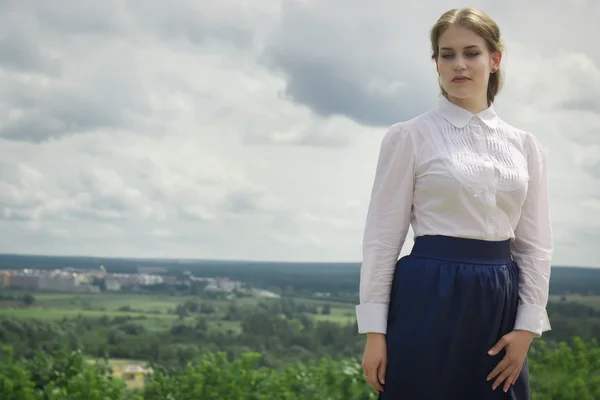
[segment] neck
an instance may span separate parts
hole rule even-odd
[[[465,109],[474,114],[477,114],[489,107],[487,100],[487,96],[484,96],[483,99],[479,97],[475,98],[458,98],[448,95],[447,94],[447,99],[454,104],[460,107]]]

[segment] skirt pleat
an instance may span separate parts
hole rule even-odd
[[[486,377],[504,356],[504,351],[494,356],[487,355],[488,350],[504,335],[513,330],[518,302],[518,268],[510,255],[510,241],[497,242],[441,236],[424,236],[416,239],[412,252],[398,261],[392,283],[387,330],[387,365],[384,392],[378,397],[382,400],[529,400],[528,366],[526,360],[517,382],[504,394],[502,385],[492,391],[493,380],[487,382]]]

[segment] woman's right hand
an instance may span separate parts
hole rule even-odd
[[[383,388],[387,364],[387,347],[385,335],[380,333],[367,333],[367,337],[362,364],[365,376],[367,381],[374,389],[378,393],[383,392]]]

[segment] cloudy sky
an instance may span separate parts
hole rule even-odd
[[[380,142],[389,125],[427,111],[437,100],[435,68],[429,57],[428,30],[450,3],[440,0],[405,2],[394,0],[173,0],[34,1],[0,0],[0,252],[77,255],[314,261],[359,261],[364,220]],[[598,49],[600,2],[593,0],[474,1],[470,5],[483,8],[501,25],[507,45],[504,64],[507,80],[495,107],[506,121],[536,134],[548,152],[557,265],[600,266],[600,53]],[[411,247],[410,235],[404,253]]]

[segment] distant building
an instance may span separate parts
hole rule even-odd
[[[56,291],[74,291],[75,287],[78,283],[76,283],[76,278],[71,274],[60,274],[62,275],[44,276],[39,277],[39,283],[38,288],[43,290]]]
[[[145,368],[138,364],[129,364],[123,369],[121,377],[124,380],[144,382],[146,375],[150,374],[153,372],[151,368]]]
[[[38,289],[40,285],[40,277],[38,276],[31,275],[11,274],[8,281],[8,286],[12,287],[21,288],[34,289]]]
[[[220,292],[231,293],[235,291],[241,291],[242,282],[236,281],[232,281],[227,278],[199,278],[196,280],[201,280],[208,281],[208,284],[205,286],[204,291],[209,292]]]
[[[282,297],[280,295],[273,292],[261,289],[252,289],[252,292],[256,295],[261,297],[272,298],[278,298]]]
[[[9,286],[10,284],[10,272],[8,271],[0,271],[0,288],[4,288]]]
[[[164,284],[173,285],[177,284],[177,278],[174,276],[163,276],[163,282]]]
[[[121,289],[121,285],[118,280],[110,278],[106,278],[105,281],[105,286],[107,291],[120,291]]]

